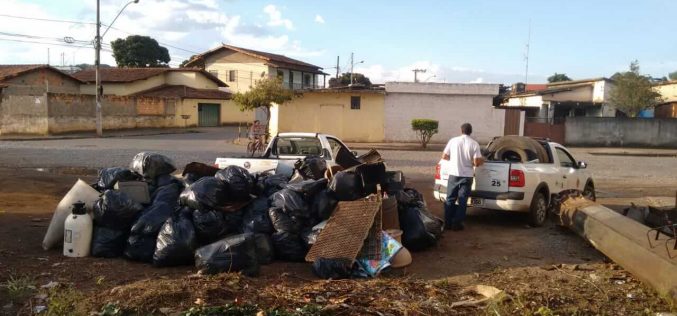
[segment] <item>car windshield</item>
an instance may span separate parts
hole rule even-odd
[[[275,147],[275,152],[279,155],[303,156],[312,155],[322,155],[322,147],[320,142],[318,138],[314,137],[278,137]]]

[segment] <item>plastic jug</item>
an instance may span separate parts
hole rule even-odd
[[[64,240],[63,255],[69,257],[85,257],[90,254],[90,250],[93,227],[92,217],[88,214],[83,202],[73,203],[72,214],[67,217],[64,223]]]

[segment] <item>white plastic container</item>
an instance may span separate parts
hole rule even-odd
[[[47,231],[44,237],[42,245],[44,250],[54,249],[58,247],[64,239],[64,225],[66,218],[70,216],[72,205],[79,201],[85,202],[85,207],[91,211],[95,202],[99,199],[100,193],[98,192],[82,180],[78,180],[58,204],[55,210]]]
[[[75,203],[73,206],[72,214],[67,217],[64,224],[64,240],[63,255],[69,257],[84,257],[89,256],[91,244],[93,228],[93,224],[91,216],[88,214],[84,203]]]

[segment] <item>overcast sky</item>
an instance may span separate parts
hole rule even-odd
[[[511,83],[525,80],[525,54],[531,24],[528,81],[536,84],[555,72],[564,73],[575,79],[606,76],[626,69],[632,60],[638,59],[643,73],[661,77],[677,69],[677,26],[675,19],[677,0],[628,0],[510,1],[501,0],[447,1],[284,1],[204,0],[141,0],[126,9],[104,38],[103,63],[114,65],[109,42],[133,34],[152,36],[169,49],[173,67],[194,54],[206,51],[223,43],[282,54],[324,67],[326,72],[335,74],[336,59],[339,55],[341,72],[348,71],[351,51],[355,54],[355,72],[363,72],[375,82],[413,80],[413,68],[427,69],[419,78],[431,82],[478,82]],[[0,64],[47,63],[49,49],[51,65],[93,63],[94,54],[91,42],[95,34],[96,0],[1,0],[0,25]],[[128,1],[124,0],[102,0],[101,21],[107,25]]]

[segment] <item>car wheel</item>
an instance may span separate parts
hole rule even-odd
[[[585,187],[582,193],[583,197],[592,201],[596,201],[596,194],[594,186],[591,182],[588,182]]]
[[[531,203],[529,214],[529,222],[530,226],[537,227],[543,226],[547,218],[548,208],[547,202],[545,197],[542,192],[537,192],[534,196]]]

